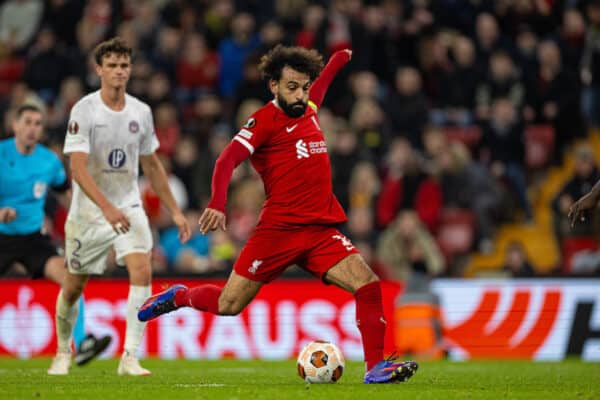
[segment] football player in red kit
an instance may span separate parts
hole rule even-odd
[[[273,100],[254,113],[218,158],[212,178],[212,198],[199,221],[201,233],[227,228],[225,210],[227,190],[233,170],[248,157],[265,184],[266,199],[258,224],[242,251],[225,286],[203,285],[193,288],[177,285],[148,299],[140,309],[137,317],[145,322],[181,307],[191,307],[218,315],[237,315],[248,305],[262,286],[279,276],[289,265],[296,264],[309,271],[327,283],[333,284],[353,294],[356,301],[356,321],[362,337],[366,366],[365,383],[389,383],[405,381],[417,371],[417,365],[414,361],[402,362],[383,358],[385,323],[380,282],[349,240],[335,226],[346,221],[345,213],[333,193],[330,162],[317,114],[327,89],[335,75],[351,58],[351,50],[335,52],[324,69],[322,58],[316,51],[297,47],[286,47],[279,45],[261,58],[260,69],[274,96]]]

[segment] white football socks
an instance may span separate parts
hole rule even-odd
[[[62,289],[61,289],[57,298],[56,305],[56,312],[55,316],[57,340],[58,344],[57,349],[57,353],[71,353],[71,339],[73,327],[79,311],[79,301],[76,301],[73,305],[69,305],[64,298]]]
[[[147,323],[138,321],[137,315],[139,308],[143,303],[151,294],[151,286],[138,286],[130,285],[130,288],[128,298],[126,316],[126,332],[124,348],[126,352],[132,355],[136,355],[140,343]]]

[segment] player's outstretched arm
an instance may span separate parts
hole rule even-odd
[[[179,228],[179,238],[182,243],[187,242],[191,236],[191,231],[189,226],[185,217],[177,205],[168,183],[167,175],[161,162],[155,153],[140,156],[140,161],[144,174],[149,180],[152,187],[159,197],[161,201],[167,208],[171,214],[174,224]]]
[[[569,212],[568,217],[571,223],[572,228],[578,220],[584,221],[583,211],[596,207],[600,198],[600,179],[589,192],[585,195],[576,201],[570,208]]]
[[[84,192],[101,210],[105,218],[113,228],[117,234],[122,233],[126,233],[130,227],[129,221],[123,212],[114,206],[99,189],[87,168],[87,164],[88,154],[83,152],[74,152],[70,154],[70,166],[72,177]]]
[[[212,196],[210,201],[200,218],[199,223],[199,227],[202,234],[205,234],[210,231],[218,229],[226,230],[226,225],[225,206],[227,199],[227,191],[232,174],[234,170],[239,164],[250,156],[249,150],[243,145],[239,141],[233,140],[224,150],[216,161],[211,184]]]
[[[314,103],[318,107],[320,107],[329,86],[337,73],[346,63],[350,61],[352,53],[351,49],[346,49],[335,52],[331,57],[319,76],[311,86],[309,94],[309,100]]]

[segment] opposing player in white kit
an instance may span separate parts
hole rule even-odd
[[[131,70],[131,49],[118,37],[98,45],[94,51],[97,73],[101,81],[101,88],[78,101],[72,109],[63,152],[70,156],[70,167],[73,179],[73,196],[65,228],[68,273],[57,299],[56,311],[58,350],[49,371],[53,374],[68,374],[71,361],[70,336],[77,312],[75,305],[91,274],[101,274],[105,271],[107,252],[114,247],[118,264],[125,264],[129,273],[130,283],[126,315],[126,332],[124,350],[117,372],[122,375],[149,375],[149,371],[141,367],[135,355],[142,337],[145,325],[137,320],[137,309],[151,293],[151,268],[150,253],[153,244],[148,220],[141,205],[138,183],[138,162],[161,200],[171,213],[173,221],[179,229],[180,240],[185,243],[192,233],[169,188],[165,172],[155,152],[159,144],[154,132],[152,115],[149,106],[124,92]]]

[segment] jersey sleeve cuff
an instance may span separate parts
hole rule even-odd
[[[80,145],[68,145],[70,146],[64,148],[63,151],[64,154],[68,154],[78,152],[89,154],[89,146],[82,144]]]
[[[212,200],[211,200],[206,207],[209,208],[217,210],[221,212],[225,213],[225,206],[220,204],[218,204]]]

